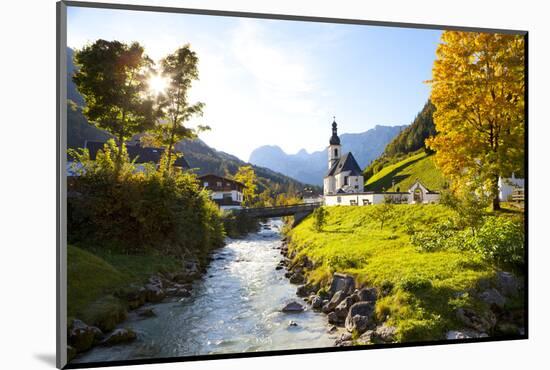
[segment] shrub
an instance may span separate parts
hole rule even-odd
[[[524,265],[525,250],[524,249],[525,239],[523,222],[505,217],[487,217],[485,221],[474,236],[469,241],[470,247],[475,250],[485,259],[501,265],[522,269]]]
[[[464,237],[462,232],[456,228],[452,221],[448,220],[440,223],[435,223],[430,229],[418,231],[411,229],[408,230],[411,242],[418,251],[427,252],[433,252],[443,250],[452,250],[450,249],[460,250],[464,245]]]
[[[163,253],[177,256],[206,254],[211,248],[222,245],[224,234],[219,211],[206,192],[200,189],[195,176],[189,173],[179,172],[168,175],[157,170],[152,166],[145,166],[140,172],[129,160],[124,147],[123,162],[117,175],[115,170],[114,159],[118,149],[112,140],[106,144],[103,151],[99,151],[95,161],[91,161],[87,150],[69,153],[75,158],[75,162],[80,163],[79,176],[71,181],[70,191],[74,195],[68,199],[68,232],[69,242],[84,245],[110,246],[126,253],[138,253],[153,249]]]
[[[319,232],[320,231],[321,231],[324,226],[326,222],[327,210],[323,207],[319,207],[314,210],[313,215],[314,221],[313,225],[315,230]]]

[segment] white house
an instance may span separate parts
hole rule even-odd
[[[325,205],[329,206],[342,205],[357,205],[361,206],[365,205],[380,204],[390,201],[395,204],[421,204],[438,203],[440,196],[439,192],[431,191],[421,183],[418,179],[408,190],[407,192],[380,192],[370,191],[358,193],[341,193],[333,195],[325,196]]]
[[[524,182],[525,182],[523,178],[516,178],[513,172],[511,178],[505,178],[499,177],[498,185],[499,189],[499,199],[502,201],[510,201],[512,194],[514,190],[524,189]]]
[[[210,191],[210,197],[222,210],[231,209],[238,209],[242,208],[243,196],[243,190],[245,185],[237,181],[213,174],[208,174],[199,177],[202,187]]]
[[[351,152],[342,155],[342,150],[339,138],[337,134],[337,123],[333,120],[332,127],[332,135],[329,141],[328,154],[328,171],[324,178],[324,186],[323,192],[325,196],[344,193],[361,193],[364,189],[364,178],[360,167]]]

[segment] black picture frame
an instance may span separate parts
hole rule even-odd
[[[334,352],[345,352],[363,350],[425,346],[435,346],[451,344],[478,343],[529,339],[529,289],[528,274],[525,275],[524,301],[525,305],[525,331],[523,335],[516,335],[469,339],[443,340],[388,344],[374,344],[366,346],[314,348],[238,353],[142,359],[86,363],[67,363],[66,353],[67,341],[66,329],[67,325],[67,229],[66,225],[67,191],[66,171],[67,127],[67,7],[106,9],[202,15],[309,22],[421,29],[466,31],[520,35],[524,36],[525,54],[525,197],[525,269],[529,272],[529,159],[529,106],[528,99],[529,73],[528,62],[529,52],[528,41],[529,32],[525,30],[467,27],[450,25],[407,23],[294,15],[186,8],[72,1],[59,1],[56,5],[57,26],[56,113],[57,126],[56,185],[57,212],[56,217],[57,239],[56,262],[57,305],[56,316],[56,363],[58,368],[70,369],[150,364],[274,356]]]

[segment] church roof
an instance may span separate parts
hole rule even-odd
[[[330,168],[325,177],[334,176],[342,172],[350,171],[350,176],[362,176],[362,171],[354,157],[352,153],[348,152],[343,156]]]

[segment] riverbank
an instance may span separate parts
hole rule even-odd
[[[143,317],[155,315],[149,309],[139,310],[146,304],[159,302],[168,297],[177,298],[190,296],[194,280],[201,277],[209,261],[209,255],[202,253],[184,260],[152,252],[140,255],[115,253],[102,249],[92,251],[69,245],[67,249],[68,257],[68,290],[67,294],[68,304],[68,356],[69,360],[97,345],[110,345],[133,341],[136,337],[135,332],[128,328],[113,329],[126,320],[131,312]]]
[[[335,334],[327,333],[326,321],[322,315],[309,309],[298,312],[282,312],[282,308],[290,302],[298,300],[295,295],[296,286],[289,283],[288,279],[284,277],[285,271],[275,269],[280,259],[280,253],[282,223],[278,220],[271,220],[259,230],[241,239],[226,239],[226,245],[212,253],[210,261],[204,273],[190,284],[190,295],[185,297],[167,297],[158,303],[146,302],[144,306],[129,312],[126,320],[116,326],[115,330],[129,329],[137,335],[130,342],[116,346],[102,345],[96,346],[76,357],[72,362],[81,363],[100,361],[198,355],[213,353],[236,353],[246,351],[265,351],[283,349],[315,348],[333,346]],[[140,316],[141,311],[154,313],[149,317]]]
[[[288,245],[282,250],[288,258],[289,278],[304,285],[298,286],[298,294],[306,297],[313,307],[326,313],[330,322],[338,326],[346,327],[350,335],[345,338],[344,345],[375,342],[379,340],[405,342],[506,335],[519,336],[523,331],[523,307],[522,280],[512,273],[501,271],[475,254],[465,251],[446,251],[420,252],[411,244],[408,230],[412,227],[428,229],[437,221],[451,217],[450,210],[440,205],[404,206],[395,206],[392,216],[382,225],[375,216],[376,207],[328,207],[326,223],[321,231],[315,230],[311,216],[288,233]],[[363,304],[360,314],[351,308],[362,300],[370,303]]]

